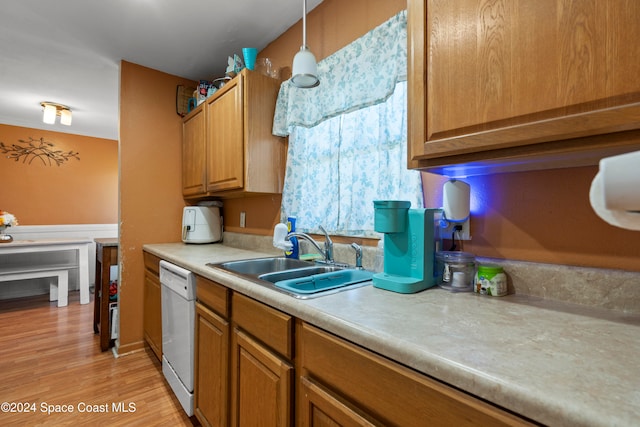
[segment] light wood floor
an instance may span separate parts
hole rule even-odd
[[[161,365],[149,349],[115,359],[111,351],[100,352],[98,336],[93,333],[93,302],[80,306],[78,292],[70,292],[68,307],[58,308],[55,302],[48,302],[48,295],[0,302],[0,413],[0,426],[68,425],[85,426],[193,426],[192,422],[186,415],[162,376]],[[57,411],[67,408],[73,409],[73,413],[46,413],[50,405]],[[18,412],[7,412],[4,402],[9,402]],[[80,412],[94,409],[103,413]]]

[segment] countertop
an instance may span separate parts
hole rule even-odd
[[[117,238],[96,238],[94,240],[96,244],[105,247],[117,247],[119,243],[119,239]]]
[[[144,249],[156,255],[412,368],[538,422],[549,425],[620,426],[640,425],[640,316],[523,296],[488,297],[471,293],[451,293],[435,287],[412,295],[398,294],[369,286],[309,300],[300,300],[254,284],[230,273],[208,267],[205,263],[270,256],[278,253],[256,252],[221,245],[190,245],[173,243],[144,245]]]

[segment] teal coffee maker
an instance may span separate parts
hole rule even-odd
[[[415,293],[431,287],[435,284],[434,269],[435,252],[439,249],[440,244],[438,223],[441,218],[442,209],[410,209],[411,203],[407,201],[383,200],[385,201],[374,201],[374,228],[376,232],[384,233],[384,272],[373,275],[373,286],[379,288],[401,293]]]

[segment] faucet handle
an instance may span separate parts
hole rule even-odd
[[[356,263],[355,267],[359,269],[363,269],[362,262],[362,250],[361,246],[357,244],[355,242],[351,244],[351,247],[355,250],[356,254]]]
[[[324,245],[325,251],[325,257],[328,262],[333,262],[333,242],[330,237],[328,233],[324,228],[323,226],[319,225],[320,230],[324,233],[325,237]]]
[[[325,237],[325,242],[329,242],[329,244],[333,244],[333,243],[328,233],[323,226],[319,225],[320,230],[324,233]]]

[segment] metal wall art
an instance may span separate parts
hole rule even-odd
[[[51,166],[55,165],[59,166],[72,158],[80,160],[79,153],[72,151],[64,152],[61,150],[56,150],[54,143],[46,142],[43,137],[38,140],[29,137],[29,140],[18,140],[22,145],[16,144],[6,145],[0,141],[0,149],[3,154],[7,154],[7,158],[15,160],[17,162],[21,160],[23,163],[30,164],[38,158],[45,166]]]

